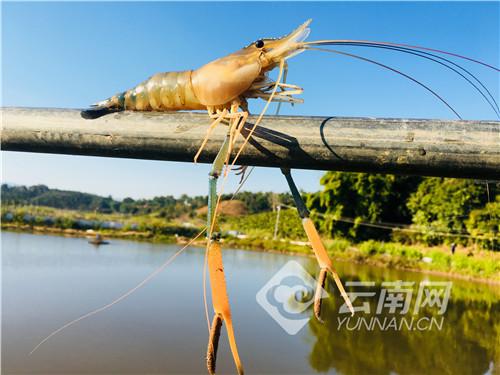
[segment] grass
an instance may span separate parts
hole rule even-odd
[[[489,251],[476,251],[466,248],[461,248],[453,255],[449,254],[449,249],[445,247],[429,247],[417,245],[407,245],[391,242],[366,241],[359,244],[354,244],[345,239],[325,240],[325,246],[330,256],[334,259],[394,268],[436,272],[500,282],[500,254]],[[251,249],[262,251],[270,250],[282,253],[312,255],[311,247],[298,245],[288,241],[267,239],[260,237],[249,237],[244,239],[229,238],[225,240],[225,246],[234,248]]]
[[[352,252],[345,256],[340,257],[368,263],[385,265],[402,268],[440,272],[472,277],[500,281],[500,254],[489,251],[474,251],[469,248],[462,248],[452,255],[446,247],[429,247],[418,245],[414,245],[410,246],[392,242],[379,242],[371,240],[362,243],[354,247],[354,253],[357,249],[358,254],[352,258]],[[339,253],[331,249],[331,255],[339,257]]]
[[[437,272],[493,281],[500,282],[500,253],[490,251],[459,247],[453,256],[447,246],[430,247],[423,245],[406,245],[395,242],[383,242],[371,240],[356,244],[341,238],[324,240],[326,249],[334,259],[388,267]],[[155,242],[172,243],[178,240],[194,237],[204,225],[204,220],[199,218],[189,219],[189,226],[181,219],[169,222],[163,218],[152,215],[137,216],[118,214],[108,215],[40,207],[2,207],[2,219],[7,212],[15,213],[15,219],[10,222],[2,220],[2,228],[6,229],[81,236],[85,235],[85,231],[74,227],[75,220],[119,221],[124,224],[122,230],[98,229],[106,237],[114,237]],[[312,251],[309,246],[305,246],[293,240],[304,240],[304,234],[295,229],[298,228],[296,216],[285,217],[280,226],[282,233],[290,232],[292,238],[273,240],[271,234],[274,229],[274,223],[266,212],[253,220],[259,225],[246,222],[247,229],[233,223],[245,224],[244,219],[233,219],[222,223],[222,230],[237,228],[246,232],[247,238],[224,237],[224,247],[230,248],[246,249],[294,254],[311,255]],[[47,216],[58,218],[53,225],[47,226],[39,219]],[[24,223],[22,217],[27,214],[37,217],[32,223]]]

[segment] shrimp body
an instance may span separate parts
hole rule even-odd
[[[197,98],[195,94],[191,83],[192,71],[187,71],[158,73],[133,88],[121,93],[117,94],[110,98],[96,104],[97,106],[110,107],[122,110],[143,111],[166,111],[189,110],[198,110],[207,108]]]
[[[229,109],[234,100],[241,102],[245,100],[242,94],[249,90],[260,75],[260,64],[256,63],[250,64],[243,64],[238,60],[230,59],[232,55],[207,64],[196,70],[158,73],[134,87],[95,104],[95,107],[81,113],[91,114],[96,109],[106,109],[110,112],[126,110],[135,111],[150,111],[213,110]]]
[[[109,113],[126,110],[139,111],[157,111],[206,110],[210,113],[223,110],[230,110],[236,103],[236,108],[245,104],[247,98],[266,98],[273,83],[267,77],[267,73],[277,67],[281,61],[303,51],[301,41],[306,38],[309,32],[308,27],[310,20],[291,33],[283,38],[261,40],[242,49],[226,56],[213,61],[197,69],[178,72],[168,72],[156,74],[133,88],[115,95],[97,103],[92,107],[81,112],[82,117],[89,119],[94,119]],[[282,95],[276,99],[287,101],[292,101],[288,95]],[[294,90],[294,94],[300,93]]]

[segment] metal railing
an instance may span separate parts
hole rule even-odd
[[[260,123],[239,159],[237,164],[273,167],[284,167],[306,169],[356,171],[379,173],[411,174],[500,180],[500,121],[470,121],[403,119],[349,118],[332,117],[268,116]],[[84,120],[76,109],[3,108],[1,112],[2,120],[1,145],[3,150],[112,157],[191,162],[205,134],[209,121],[207,114],[182,112],[170,113],[126,112],[108,115],[95,120]],[[226,126],[220,125],[212,134],[198,162],[209,163],[213,161],[226,133]],[[245,137],[253,124],[255,117],[250,117],[242,132]],[[243,142],[240,136],[236,148]]]

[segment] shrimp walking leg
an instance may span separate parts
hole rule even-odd
[[[332,262],[325,248],[317,230],[313,222],[309,216],[309,212],[296,186],[289,169],[283,168],[281,170],[286,179],[295,202],[296,207],[302,220],[302,224],[316,257],[316,259],[320,267],[320,272],[318,278],[318,286],[316,289],[314,300],[314,312],[317,319],[321,322],[321,293],[326,280],[327,273],[331,274],[340,292],[352,314],[354,314],[354,310],[351,302],[344,288],[338,275],[334,269]]]
[[[194,162],[196,163],[207,142],[212,132],[218,124],[225,120],[229,120],[229,136],[230,134],[229,146],[230,150],[227,157],[228,159],[231,152],[232,147],[239,132],[235,132],[246,120],[248,116],[248,112],[237,112],[239,104],[236,103],[231,105],[230,112],[226,109],[221,110],[213,111],[209,108],[208,110],[210,118],[215,120],[209,125],[205,137],[202,142],[194,158]],[[227,163],[227,160],[224,161]]]
[[[241,115],[240,119],[238,122],[236,127],[235,128],[235,134],[233,140],[232,146],[234,149],[234,145],[238,136],[241,132],[241,130],[244,126],[247,120],[249,115],[248,111],[244,111],[239,113],[241,113]]]
[[[221,248],[219,243],[220,233],[215,218],[217,207],[217,181],[220,176],[230,148],[231,136],[230,132],[235,130],[229,130],[224,142],[213,164],[212,169],[209,175],[209,190],[207,220],[208,227],[207,231],[208,251],[208,266],[213,306],[215,315],[213,319],[212,326],[207,347],[207,368],[210,374],[214,374],[216,365],[216,356],[220,332],[223,323],[227,324],[226,325],[230,347],[237,370],[238,374],[243,374],[243,368],[239,356],[234,333],[224,271]]]
[[[237,111],[239,106],[237,103],[233,103],[231,106],[230,112],[232,117],[231,118],[229,124],[229,128],[228,132],[229,136],[229,141],[227,154],[224,162],[226,165],[225,175],[227,175],[228,170],[227,165],[228,167],[228,162],[232,151],[236,136],[235,135],[235,131],[240,119],[239,114]]]
[[[215,114],[213,114],[209,113],[210,117],[210,118],[214,118],[214,120],[208,128],[207,131],[206,135],[194,158],[194,163],[196,163],[198,158],[205,146],[213,129],[223,120],[227,113],[227,112],[226,108],[224,110]]]
[[[224,176],[227,176],[229,169],[229,160],[238,136],[240,133],[248,117],[248,111],[237,112],[239,104],[233,104],[231,107],[231,112],[235,117],[231,119],[230,127],[229,131],[230,135],[228,150],[225,162],[226,166],[225,173],[224,171]]]

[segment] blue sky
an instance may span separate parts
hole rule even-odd
[[[313,19],[309,39],[365,39],[423,45],[459,53],[499,66],[499,3],[458,2],[339,2],[303,3],[299,2],[211,3],[71,3],[8,3],[2,2],[2,106],[21,106],[80,108],[135,85],[157,72],[192,69],[221,56],[230,53],[259,38],[284,35],[309,18]],[[288,81],[303,87],[305,104],[281,109],[283,114],[388,117],[455,118],[447,108],[417,85],[399,76],[366,63],[341,56],[316,52],[306,52],[291,59]],[[171,194],[206,194],[208,165],[136,160],[2,152],[3,181],[18,184],[46,184],[51,187],[84,191],[121,198],[128,196],[135,198]],[[439,92],[467,119],[494,119],[494,113],[473,89],[458,76],[428,61],[392,52],[350,48],[345,50],[375,59],[413,75]],[[247,183],[246,190],[287,191],[280,171],[268,168],[257,168]],[[298,185],[306,191],[318,190],[321,171],[296,171]],[[464,66],[473,70],[488,86],[497,99],[499,95],[498,74],[464,62]],[[228,191],[234,188],[237,179],[233,178]],[[254,113],[262,106],[251,104]]]

